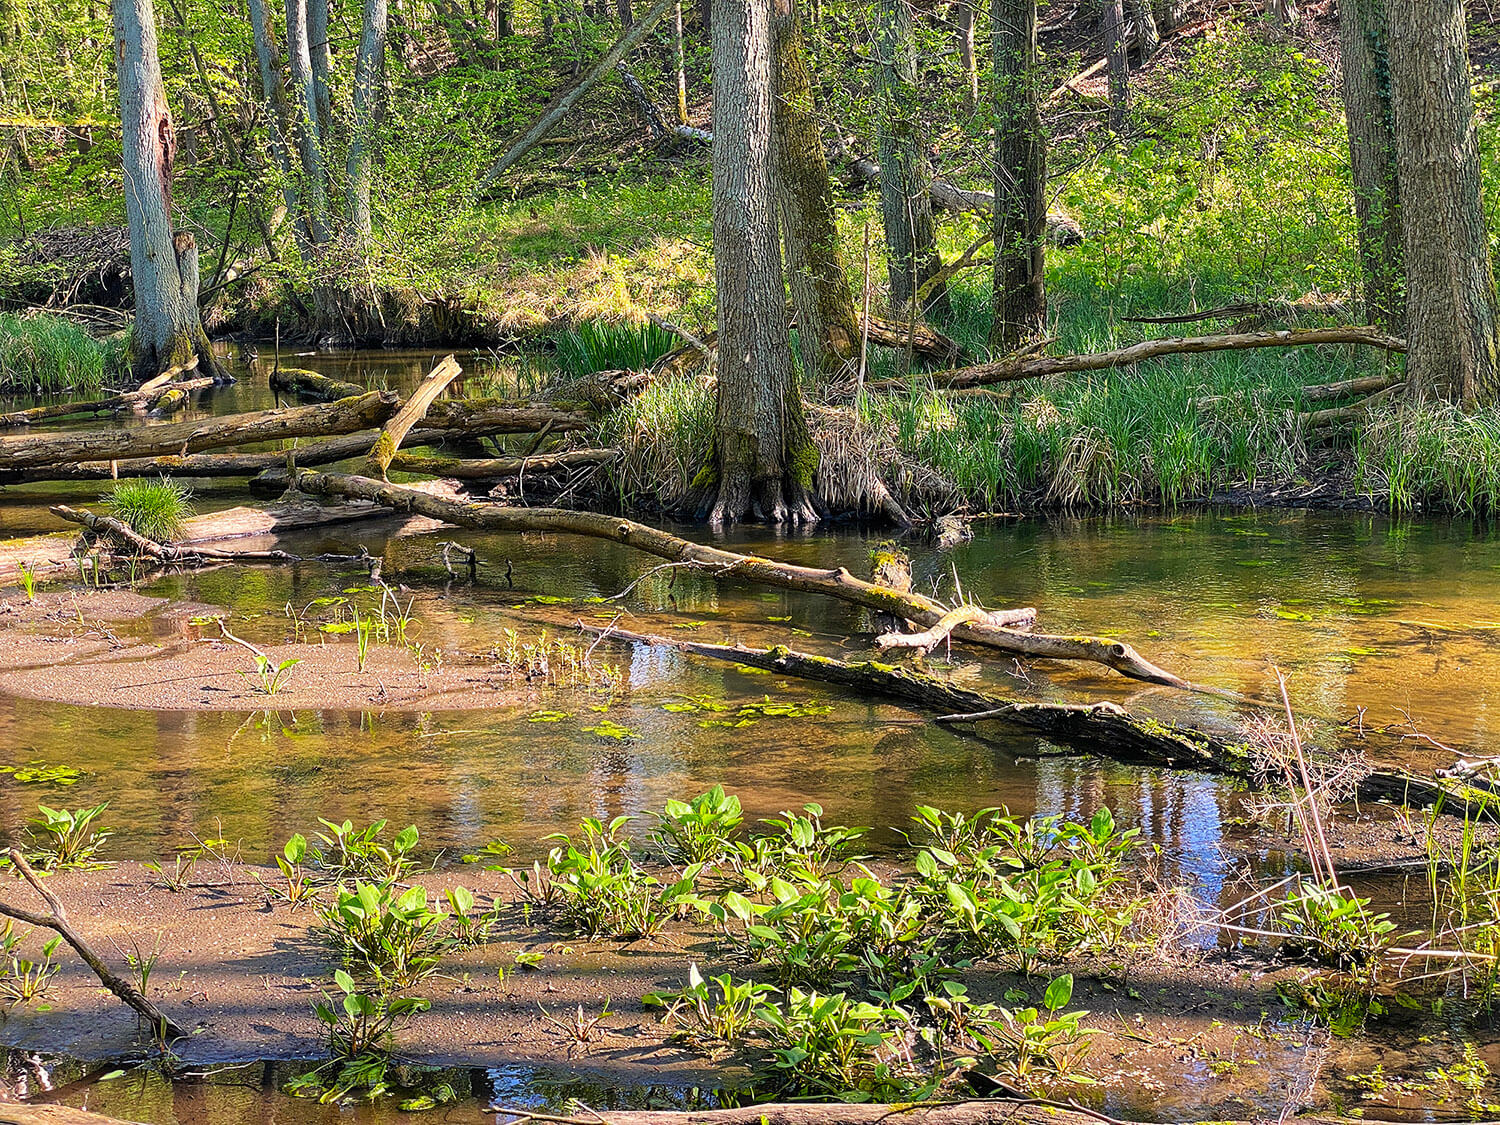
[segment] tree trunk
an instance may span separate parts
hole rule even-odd
[[[282,179],[282,193],[287,212],[293,217],[293,234],[300,250],[305,252],[311,247],[311,232],[300,202],[296,176],[290,153],[290,139],[294,129],[292,111],[281,77],[284,64],[269,11],[264,0],[249,0],[250,19],[264,103],[269,109],[267,121],[268,143]]]
[[[919,117],[918,72],[911,13],[906,0],[880,0],[877,12],[876,46],[877,131],[881,174],[881,207],[887,247],[891,310],[896,317],[916,317],[928,311],[947,312],[946,286],[932,286],[923,309],[915,313],[910,307],[917,292],[943,265],[936,249],[935,228],[928,191],[930,172]]]
[[[682,4],[681,0],[676,0],[674,8],[674,54],[678,117],[678,124],[685,125],[689,122],[685,68],[685,48]]]
[[[1130,13],[1136,21],[1142,61],[1149,61],[1160,47],[1161,35],[1153,10],[1151,0],[1130,0]]]
[[[292,91],[292,135],[300,160],[302,185],[310,234],[313,244],[325,244],[330,237],[326,174],[318,129],[318,110],[308,26],[307,0],[286,0],[287,47]]]
[[[805,421],[786,330],[786,303],[773,188],[773,43],[770,0],[719,0],[714,11],[712,45],[714,141],[712,153],[714,253],[719,332],[719,359],[713,459],[700,486],[700,501],[715,524],[756,516],[774,523],[817,520],[811,499],[818,458]]]
[[[1493,403],[1500,394],[1500,316],[1483,209],[1463,5],[1460,0],[1388,0],[1386,9],[1399,197],[1407,279],[1408,369],[1411,393],[1454,400],[1467,408]]]
[[[631,0],[616,0],[616,5],[622,28],[627,31],[634,25],[634,18]]]
[[[363,263],[369,254],[372,231],[371,206],[372,156],[383,77],[388,19],[388,0],[364,0],[360,44],[356,61],[352,107],[352,127],[346,163],[348,232],[355,253]]]
[[[331,46],[329,38],[329,0],[307,0],[307,28],[316,119],[320,142],[326,145],[331,137],[332,117],[330,74],[332,67]]]
[[[1349,137],[1364,302],[1367,322],[1398,333],[1404,330],[1403,256],[1385,17],[1382,0],[1339,0],[1339,25],[1343,91]]]
[[[831,181],[813,105],[813,93],[807,68],[801,18],[793,0],[772,0],[775,48],[776,102],[774,110],[776,187],[785,251],[786,272],[807,371],[836,374],[857,359],[860,338],[855,307],[839,245]]]
[[[216,376],[223,374],[203,330],[197,304],[198,280],[197,249],[192,234],[172,232],[171,198],[175,137],[160,70],[152,0],[114,0],[117,73],[122,127],[122,160],[135,296],[135,367],[143,378],[196,357],[202,370]]]
[[[968,114],[973,114],[977,108],[979,96],[979,81],[976,54],[976,40],[975,35],[976,15],[973,0],[959,0],[952,7],[953,21],[958,31],[958,49],[964,77],[964,85],[962,94],[964,111]]]
[[[1101,8],[1100,37],[1108,58],[1109,128],[1116,132],[1123,132],[1126,123],[1129,105],[1129,70],[1128,47],[1124,32],[1123,0],[1103,0]]]
[[[1046,310],[1044,267],[1046,220],[1045,192],[1046,156],[1039,109],[1036,0],[991,0],[994,101],[996,114],[995,151],[993,317],[990,338],[994,350],[1008,353],[1042,331]]]

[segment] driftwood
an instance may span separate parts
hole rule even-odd
[[[40,914],[0,902],[0,914],[31,926],[53,930],[63,938],[98,977],[105,987],[146,1020],[156,1034],[167,1040],[184,1038],[186,1034],[181,1027],[131,984],[111,971],[83,937],[72,928],[63,904],[56,894],[39,879],[19,849],[11,848],[8,855],[15,868],[42,898],[49,908],[49,914]]]
[[[137,554],[165,563],[191,563],[205,560],[251,562],[290,562],[301,561],[299,557],[279,550],[259,551],[234,551],[187,545],[164,544],[142,536],[117,519],[62,505],[49,507],[50,513],[69,522],[79,524],[95,536],[113,541],[118,546],[132,550]]]
[[[331,402],[365,393],[366,388],[350,383],[331,379],[317,372],[300,368],[280,367],[272,371],[269,380],[271,391],[318,402]]]
[[[982,619],[983,610],[971,605],[963,605],[952,610],[924,631],[916,633],[886,632],[877,637],[875,642],[878,649],[915,649],[930,650],[947,639],[959,625]]]
[[[594,513],[552,508],[525,508],[447,500],[362,477],[307,471],[296,474],[296,487],[310,494],[368,500],[463,527],[500,531],[546,531],[607,539],[677,563],[692,566],[717,577],[730,577],[783,589],[821,594],[926,625],[938,622],[950,608],[916,592],[903,593],[856,578],[843,568],[825,569],[796,565],[699,544],[627,519]],[[1022,632],[1015,626],[1031,624],[1036,614],[1033,608],[991,613],[989,621],[964,624],[954,631],[955,638],[1019,656],[1098,663],[1137,680],[1237,699],[1238,693],[1196,684],[1155,665],[1123,641],[1087,636],[1058,636]]]
[[[400,471],[461,480],[493,480],[511,477],[593,467],[618,461],[621,456],[619,451],[611,449],[583,449],[558,453],[504,458],[479,458],[467,459],[399,452],[392,458],[389,468]]]
[[[865,697],[873,695],[899,700],[938,714],[935,721],[949,725],[991,722],[1046,737],[1075,749],[1130,764],[1173,769],[1187,768],[1243,778],[1255,785],[1261,782],[1265,764],[1244,745],[1198,728],[1136,717],[1115,703],[1067,704],[1011,699],[965,687],[909,667],[869,662],[848,662],[780,647],[766,649],[692,641],[580,624],[582,630],[626,641],[670,647],[697,655],[839,685]],[[1500,798],[1494,790],[1459,779],[1417,776],[1404,771],[1379,769],[1368,772],[1354,786],[1359,800],[1384,801],[1411,806],[1433,806],[1452,815],[1500,820]]]
[[[156,386],[123,393],[100,400],[51,404],[0,414],[0,427],[14,427],[32,425],[42,422],[80,416],[112,413],[131,408],[151,409],[165,396],[177,390],[188,391],[200,389],[213,384],[213,378],[204,377]]]
[[[1167,355],[1327,344],[1362,344],[1401,353],[1407,348],[1403,339],[1389,335],[1374,327],[1341,326],[1260,332],[1152,339],[1109,352],[1066,356],[1021,356],[990,363],[935,372],[927,376],[940,388],[962,388],[1055,375],[1120,368]],[[907,379],[886,379],[869,384],[874,389],[900,389],[910,385]]]
[[[348,433],[380,424],[394,413],[400,400],[394,392],[374,392],[330,404],[266,410],[151,427],[0,437],[0,469],[20,469],[62,462],[80,462],[177,454],[183,456],[206,449],[289,438]]]
[[[454,356],[450,355],[439,362],[397,412],[383,427],[368,455],[368,463],[384,481],[391,460],[415,424],[423,418],[436,399],[462,371]]]

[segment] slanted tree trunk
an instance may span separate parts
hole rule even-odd
[[[293,140],[300,159],[303,201],[311,240],[315,244],[325,244],[331,236],[327,190],[327,179],[318,127],[318,109],[308,28],[308,0],[286,0],[287,49],[292,90],[291,108]]]
[[[976,15],[973,0],[959,0],[952,7],[952,17],[957,30],[958,48],[964,79],[962,95],[964,112],[971,114],[977,109],[979,95],[979,83],[976,54],[976,41],[975,37]]]
[[[1161,35],[1154,13],[1151,0],[1130,0],[1130,13],[1136,22],[1142,62],[1149,61],[1160,47]]]
[[[946,289],[941,283],[931,288],[921,311],[909,308],[916,294],[941,268],[929,193],[930,171],[920,123],[917,63],[911,12],[906,0],[880,0],[877,10],[876,43],[877,134],[881,172],[881,208],[887,246],[891,309],[898,318],[914,317],[929,311],[947,312]]]
[[[352,107],[352,126],[346,162],[348,234],[352,248],[362,261],[369,254],[372,231],[371,206],[372,158],[383,77],[388,19],[388,0],[364,0],[360,44],[356,61]]]
[[[1036,0],[991,0],[994,105],[996,113],[995,150],[993,317],[990,338],[993,349],[1008,353],[1042,330],[1046,310],[1044,275],[1046,216],[1045,194],[1046,158],[1039,109]]]
[[[1386,9],[1397,172],[1407,283],[1408,386],[1415,395],[1441,397],[1471,407],[1493,403],[1500,394],[1500,316],[1483,209],[1464,13],[1461,0],[1388,0]]]
[[[775,178],[785,252],[785,266],[805,363],[809,372],[837,373],[857,358],[860,339],[855,307],[838,241],[832,188],[824,149],[813,109],[813,94],[807,68],[801,18],[793,0],[772,0],[775,55],[776,104],[774,108]]]
[[[223,375],[202,326],[197,303],[199,272],[193,234],[172,232],[171,195],[176,140],[159,64],[152,0],[114,0],[115,51],[122,129],[122,163],[135,295],[135,368],[143,378],[196,357],[204,373]]]
[[[716,0],[712,26],[714,254],[719,331],[719,359],[713,459],[700,482],[700,504],[716,524],[756,516],[774,523],[816,520],[811,494],[818,459],[806,425],[787,338],[785,296],[773,187],[773,46],[770,0]]]
[[[1125,127],[1129,105],[1129,64],[1127,44],[1124,32],[1123,0],[1101,0],[1100,38],[1108,57],[1109,125],[1112,131],[1121,132]]]
[[[634,25],[634,18],[631,0],[616,0],[616,5],[622,28],[628,31]]]
[[[1339,0],[1339,25],[1343,91],[1350,144],[1359,251],[1367,322],[1397,333],[1404,332],[1403,256],[1386,26],[1383,0]]]

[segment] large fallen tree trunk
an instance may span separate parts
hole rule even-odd
[[[348,433],[380,424],[396,412],[400,398],[392,391],[379,391],[329,404],[267,410],[150,427],[0,437],[0,470],[12,470],[50,464],[156,456],[174,454],[183,456],[206,449],[282,439]]]
[[[190,391],[204,388],[213,384],[214,380],[208,376],[153,386],[149,384],[140,389],[98,400],[51,404],[0,414],[0,427],[17,427],[74,417],[113,413],[131,408],[150,409],[164,397],[176,391]]]
[[[596,513],[550,508],[518,508],[497,504],[446,500],[363,477],[306,471],[296,474],[296,487],[310,494],[368,500],[459,526],[496,531],[549,531],[611,540],[711,575],[801,592],[818,593],[924,625],[936,624],[950,608],[915,592],[904,593],[858,579],[843,568],[826,569],[796,565],[699,544],[631,520]],[[1141,681],[1236,698],[1238,693],[1195,684],[1151,663],[1125,642],[1090,636],[1056,636],[1023,632],[1014,627],[1034,621],[1034,609],[989,612],[987,621],[967,622],[952,631],[955,638],[1021,656],[1097,663]]]
[[[311,401],[322,402],[331,402],[365,393],[366,388],[351,383],[333,380],[315,371],[300,368],[278,367],[269,375],[269,385],[272,391],[282,394],[291,394]]]
[[[449,355],[437,364],[391,419],[383,426],[368,455],[368,464],[385,481],[390,461],[415,425],[422,420],[436,399],[462,371],[454,355]]]
[[[594,467],[619,461],[622,455],[617,449],[584,449],[557,453],[505,458],[455,458],[399,452],[391,459],[389,469],[459,480],[493,480],[530,474],[538,474]],[[415,432],[407,441],[415,445]]]
[[[872,662],[848,662],[778,646],[766,649],[694,641],[579,624],[585,631],[627,641],[669,647],[697,655],[846,687],[864,696],[877,695],[906,702],[939,715],[937,721],[951,724],[992,722],[1062,743],[1076,750],[1131,764],[1173,769],[1187,768],[1242,778],[1255,786],[1283,775],[1244,744],[1198,728],[1135,716],[1113,702],[1067,704],[1011,699],[959,685],[912,668]],[[1385,801],[1412,806],[1435,806],[1453,815],[1500,820],[1500,800],[1494,790],[1456,778],[1423,777],[1398,770],[1375,769],[1356,782],[1354,795],[1362,800]]]
[[[1245,333],[1151,339],[1110,352],[1065,356],[1017,356],[990,363],[932,373],[926,377],[940,388],[955,389],[1055,375],[1119,368],[1167,355],[1327,344],[1360,344],[1404,353],[1407,343],[1374,327],[1342,326]],[[874,389],[899,389],[910,385],[907,379],[886,379],[869,384]]]

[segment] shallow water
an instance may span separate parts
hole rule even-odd
[[[262,861],[294,831],[308,832],[320,816],[419,824],[427,849],[463,850],[504,838],[529,860],[548,833],[573,829],[581,816],[638,815],[722,781],[755,817],[818,800],[834,821],[877,826],[876,847],[892,847],[914,804],[971,809],[993,804],[1084,817],[1103,804],[1163,850],[1169,874],[1193,880],[1206,901],[1228,901],[1240,798],[1216,779],[1056,756],[1037,738],[966,738],[901,709],[834,690],[645,647],[619,650],[626,686],[607,714],[639,737],[619,742],[589,732],[599,700],[582,692],[536,691],[490,711],[408,713],[298,709],[295,686],[260,713],[156,712],[0,698],[0,765],[66,764],[86,771],[72,788],[0,778],[0,836],[16,840],[39,803],[80,805],[108,799],[112,855],[146,860],[199,836],[236,840],[247,859]],[[917,585],[950,594],[955,570],[967,594],[991,605],[1038,605],[1044,630],[1122,636],[1161,665],[1206,684],[1274,698],[1278,665],[1298,706],[1332,721],[1362,714],[1367,729],[1412,722],[1424,737],[1371,743],[1377,757],[1425,766],[1491,753],[1500,698],[1500,538],[1487,526],[1446,520],[1396,521],[1370,514],[1269,511],[1156,513],[993,520],[978,525],[974,540],[947,554],[912,543]],[[416,638],[429,648],[483,653],[510,627],[532,637],[539,615],[558,625],[628,611],[627,627],[706,639],[784,640],[836,652],[868,625],[858,610],[824,600],[665,571],[646,578],[626,598],[603,605],[657,563],[617,545],[539,535],[459,535],[482,559],[478,586],[444,582],[437,545],[453,533],[395,536],[372,524],[304,534],[292,550],[367,549],[384,557],[386,579],[408,583],[416,595]],[[294,567],[226,568],[159,580],[144,592],[227,608],[243,636],[280,641],[290,629],[284,606],[300,607],[363,583],[359,573],[310,563]],[[1112,698],[1151,714],[1213,724],[1232,718],[1225,704],[1093,672],[1039,666],[1005,679],[1007,688],[1048,696]],[[105,1083],[91,1104],[142,1120],[324,1120],[280,1101],[269,1117],[233,1107],[252,1094],[171,1086],[127,1100]],[[807,564],[863,570],[876,537],[848,527],[790,536],[751,527],[714,540]],[[828,713],[724,729],[707,713],[666,709],[692,697],[735,705],[768,697],[828,705]],[[293,359],[333,376],[406,388],[430,365],[422,356]],[[59,489],[0,489],[0,535],[51,529],[48,496],[96,496],[95,486]],[[217,412],[269,405],[263,373],[215,394],[200,408]],[[167,643],[195,643],[148,620],[135,627]],[[222,484],[203,492],[205,508],[240,499]],[[528,721],[541,709],[572,713],[555,724]]]

